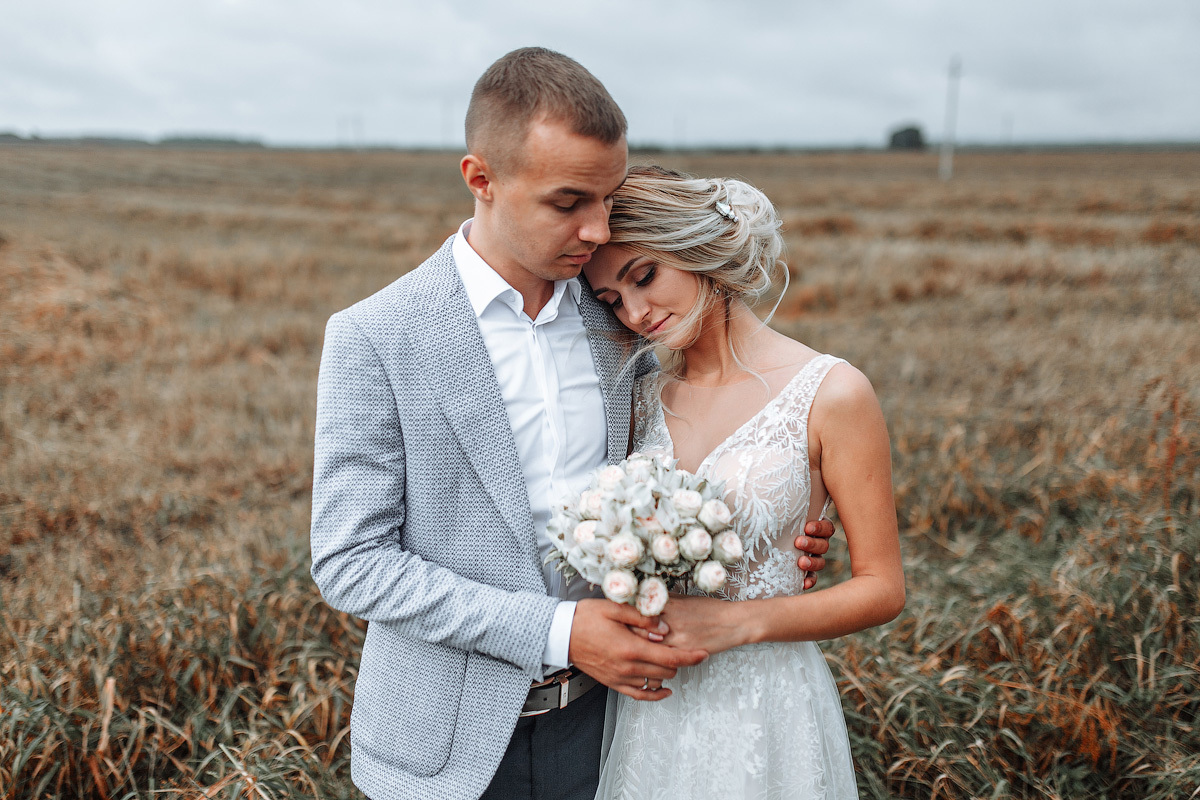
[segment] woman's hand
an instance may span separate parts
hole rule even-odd
[[[751,608],[747,602],[736,603],[714,598],[673,594],[659,618],[669,629],[664,639],[664,644],[690,650],[703,650],[712,654],[745,644],[752,641],[753,630],[745,612]]]

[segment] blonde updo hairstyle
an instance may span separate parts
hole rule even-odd
[[[728,336],[731,305],[737,299],[752,307],[766,300],[778,283],[782,283],[775,304],[763,322],[769,321],[788,284],[789,274],[782,257],[781,221],[769,199],[757,188],[735,178],[702,179],[656,166],[637,166],[630,168],[625,182],[615,193],[609,221],[610,243],[626,247],[638,254],[695,274],[700,283],[699,301],[677,326],[688,333],[684,342],[673,345],[663,362],[663,370],[678,378],[683,368],[682,350],[694,343],[701,333],[701,321],[723,317]],[[738,349],[731,336],[729,344],[737,362],[742,364]]]

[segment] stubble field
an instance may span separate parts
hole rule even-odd
[[[348,720],[363,624],[325,606],[307,574],[315,381],[325,319],[421,262],[471,213],[453,154],[250,151],[225,152],[0,147],[0,798],[350,797]],[[978,153],[961,155],[953,182],[937,183],[933,154],[637,155],[697,174],[740,176],[766,189],[783,214],[794,280],[774,324],[816,348],[846,357],[873,379],[890,425],[910,602],[896,623],[823,645],[842,691],[864,798],[1200,798],[1200,323],[1200,151],[1164,153]],[[836,543],[823,584],[847,575],[844,544]]]

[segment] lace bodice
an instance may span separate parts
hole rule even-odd
[[[606,723],[611,743],[602,770],[597,800],[674,800],[686,797],[720,797],[726,800],[857,800],[855,774],[837,686],[815,641],[756,643],[715,653],[699,665],[681,668],[668,684],[673,694],[656,702],[640,702],[612,692]],[[744,545],[745,557],[730,569],[730,577],[721,596],[734,601],[802,592],[803,575],[795,563],[794,539],[810,512],[812,490],[808,454],[808,420],[813,399],[828,371],[842,360],[822,354],[801,368],[771,401],[702,459],[696,471],[705,477],[724,481],[734,526]],[[675,458],[675,450],[660,401],[660,375],[649,375],[635,387],[634,449]]]
[[[702,476],[726,482],[726,502],[733,511],[733,526],[740,536],[746,553],[740,563],[731,568],[728,583],[717,596],[737,600],[801,593],[804,573],[797,567],[794,542],[808,516],[812,490],[808,453],[808,423],[811,406],[820,384],[833,366],[844,360],[822,354],[804,365],[773,399],[704,458],[696,472]],[[634,393],[634,450],[674,458],[674,449],[659,397],[660,372],[640,378]]]

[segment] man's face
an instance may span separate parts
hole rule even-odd
[[[531,125],[517,163],[509,171],[494,177],[492,198],[488,206],[488,253],[481,253],[497,271],[515,276],[522,272],[550,281],[576,277],[597,247],[609,240],[608,219],[613,194],[624,181],[627,164],[627,147],[624,139],[611,145],[573,133],[565,123],[542,120]]]

